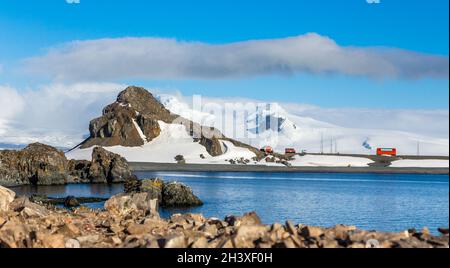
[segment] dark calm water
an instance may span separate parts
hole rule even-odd
[[[208,217],[223,217],[231,214],[240,215],[245,212],[256,211],[265,223],[282,222],[286,220],[310,225],[331,226],[338,224],[356,225],[361,228],[389,231],[399,231],[414,227],[419,228],[427,226],[434,232],[437,227],[449,226],[449,175],[424,175],[336,174],[274,173],[162,173],[137,172],[136,175],[140,178],[162,177],[166,180],[176,180],[191,186],[196,194],[204,201],[205,205],[197,208],[178,210],[162,210],[161,214],[165,217],[178,212],[183,213],[188,212],[201,213]],[[63,197],[68,195],[83,196],[108,197],[122,191],[123,185],[70,185],[66,186],[38,187],[20,187],[14,189],[20,194],[41,193],[56,197]],[[100,208],[104,204],[90,204],[91,206]]]

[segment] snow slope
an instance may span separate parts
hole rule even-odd
[[[161,129],[161,134],[156,138],[150,142],[145,142],[144,146],[136,147],[128,147],[120,146],[106,147],[107,150],[121,155],[131,162],[143,162],[166,163],[176,163],[175,157],[178,155],[183,155],[187,163],[194,164],[227,164],[226,160],[242,158],[249,159],[255,157],[255,154],[247,149],[235,146],[230,142],[226,141],[222,141],[225,153],[221,156],[213,157],[209,155],[204,146],[200,145],[198,142],[194,142],[193,138],[188,134],[183,125],[173,124],[169,124],[159,121]],[[81,149],[77,148],[65,154],[67,158],[81,160],[90,160],[93,148]],[[141,137],[145,139],[144,133],[140,132]],[[204,155],[203,159],[200,155]]]
[[[392,162],[391,167],[421,167],[426,168],[430,167],[441,168],[448,168],[449,166],[449,161],[447,160],[400,160]]]
[[[317,166],[338,167],[349,167],[347,166],[356,167],[366,167],[374,161],[369,160],[371,159],[360,157],[337,156],[321,155],[307,155],[303,156],[296,156],[294,160],[290,162],[293,166],[306,166],[312,167]]]

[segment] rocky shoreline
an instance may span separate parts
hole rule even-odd
[[[95,210],[84,207],[80,207],[70,210],[35,203],[24,197],[15,197],[15,192],[0,186],[0,248],[199,248],[364,248],[369,247],[392,248],[448,248],[449,244],[448,228],[439,229],[441,236],[431,235],[428,229],[417,231],[413,229],[396,233],[390,233],[360,230],[353,226],[338,225],[330,228],[325,228],[291,223],[266,225],[262,224],[257,214],[253,212],[240,216],[228,216],[222,220],[215,218],[206,218],[198,214],[173,215],[170,219],[162,219],[158,213],[158,199],[154,199],[150,192],[136,192],[119,194],[106,201],[104,210]]]

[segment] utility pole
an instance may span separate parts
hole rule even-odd
[[[321,133],[321,148],[320,146],[321,150],[321,154],[325,153],[324,152],[324,146],[323,133]]]
[[[337,141],[335,138],[334,142],[335,146],[335,154],[338,154],[338,150]]]
[[[333,154],[333,136],[331,136],[330,141],[330,154]]]
[[[417,156],[420,156],[420,141],[417,141]]]

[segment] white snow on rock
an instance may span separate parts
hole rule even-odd
[[[255,155],[254,153],[245,148],[235,146],[230,142],[226,141],[222,141],[225,151],[222,155],[215,157],[210,156],[204,147],[193,139],[187,132],[183,125],[169,124],[159,121],[161,129],[161,134],[150,142],[146,142],[143,146],[137,147],[128,147],[120,146],[104,147],[110,151],[119,154],[131,162],[173,163],[176,163],[175,157],[182,154],[187,164],[227,164],[226,160],[233,159],[238,159],[242,158],[251,160]],[[66,153],[67,158],[79,160],[90,160],[93,148],[81,149],[78,148]],[[204,159],[200,156],[203,155]]]
[[[362,157],[337,156],[323,155],[306,155],[304,156],[296,156],[294,160],[289,162],[294,166],[316,167],[320,166],[325,167],[367,167],[370,163],[374,163],[370,159]]]
[[[448,168],[449,166],[449,161],[447,160],[434,160],[430,159],[430,160],[425,159],[423,160],[400,160],[392,162],[391,167],[410,167],[431,168]]]
[[[135,119],[133,119],[133,122],[134,126],[136,129],[139,135],[144,142],[146,142],[147,138],[143,132],[142,130],[137,123]]]

